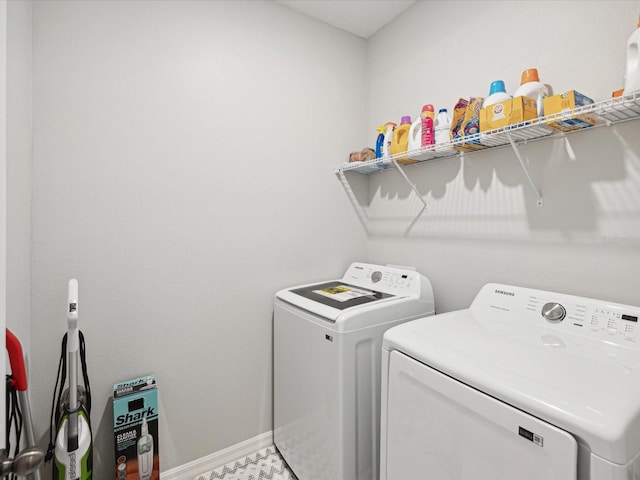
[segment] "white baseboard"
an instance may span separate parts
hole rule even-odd
[[[254,453],[273,444],[273,432],[269,431],[242,442],[188,463],[161,473],[161,480],[192,480],[199,474],[206,472],[249,454]]]

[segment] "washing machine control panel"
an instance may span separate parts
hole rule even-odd
[[[414,270],[407,268],[366,264],[353,263],[345,275],[344,280],[355,285],[366,287],[385,292],[392,293],[419,293],[421,285],[420,280],[421,275]]]

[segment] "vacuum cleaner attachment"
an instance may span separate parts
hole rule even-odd
[[[153,469],[153,437],[149,433],[148,424],[146,418],[143,417],[141,429],[141,436],[137,443],[138,471],[140,480],[149,480]]]

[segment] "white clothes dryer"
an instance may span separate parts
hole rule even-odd
[[[366,480],[378,478],[379,452],[380,379],[380,358],[383,333],[392,326],[434,313],[434,300],[430,280],[410,268],[353,263],[341,279],[290,288],[277,292],[274,304],[274,443],[299,480]]]
[[[638,335],[640,308],[575,296],[489,283],[481,289],[470,308],[414,321],[389,329],[384,336],[382,361],[381,480],[406,480],[418,478],[445,480],[529,480],[627,480],[640,479],[640,347]]]

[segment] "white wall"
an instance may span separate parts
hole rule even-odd
[[[30,348],[30,283],[31,187],[32,119],[31,109],[32,83],[32,54],[31,1],[8,1],[7,6],[7,196],[7,326],[19,338],[28,361]]]
[[[545,21],[540,21],[540,2],[419,2],[367,42],[267,2],[39,2],[33,4],[34,52],[34,120],[32,298],[33,407],[38,432],[45,436],[60,338],[65,331],[64,304],[68,278],[80,279],[80,322],[87,336],[90,372],[94,394],[94,433],[98,476],[107,475],[113,462],[110,387],[114,382],[155,371],[160,379],[162,470],[167,470],[271,429],[271,301],[277,288],[338,275],[352,259],[415,265],[432,279],[439,312],[466,307],[484,282],[499,281],[638,304],[636,270],[640,264],[640,147],[636,122],[574,134],[563,139],[527,144],[521,149],[544,196],[545,206],[539,210],[513,155],[508,148],[441,160],[406,169],[430,205],[430,212],[407,232],[419,204],[393,171],[356,179],[355,189],[368,206],[371,234],[367,239],[331,170],[351,151],[375,142],[375,126],[406,114],[416,115],[425,102],[450,109],[459,97],[486,95],[490,81],[502,78],[513,93],[524,68],[535,67],[556,92],[574,88],[599,100],[622,86],[626,40],[635,25],[640,2],[546,2]]]
[[[639,305],[637,274],[640,262],[640,141],[637,121],[574,134],[562,139],[529,143],[520,149],[544,198],[544,208],[539,208],[513,153],[509,148],[444,159],[405,169],[429,205],[430,211],[406,232],[419,209],[416,199],[394,170],[371,176],[365,201],[370,217],[369,261],[413,264],[433,280],[437,312],[466,308],[483,283],[493,281],[546,289]],[[573,88],[599,101],[623,86],[627,39],[637,24],[640,2],[595,2],[462,1],[458,2],[419,2],[371,39],[368,44],[370,89],[369,143],[375,142],[375,126],[388,121],[399,121],[401,115],[417,116],[424,103],[451,110],[459,97],[487,96],[491,80],[503,79],[510,94],[518,87],[521,70],[537,66],[543,82],[551,85],[556,94]]]
[[[161,470],[170,469],[272,429],[271,374],[272,297],[278,288],[340,275],[351,261],[364,258],[366,239],[331,170],[340,159],[365,144],[366,130],[365,41],[306,18],[271,2],[195,2],[185,1],[82,2],[40,1],[33,4],[34,31],[33,302],[34,414],[39,433],[45,436],[61,338],[66,328],[64,311],[68,279],[78,277],[80,328],[85,332],[94,404],[92,415],[97,478],[107,478],[113,464],[111,387],[113,383],[152,372],[158,374],[161,406]]]

